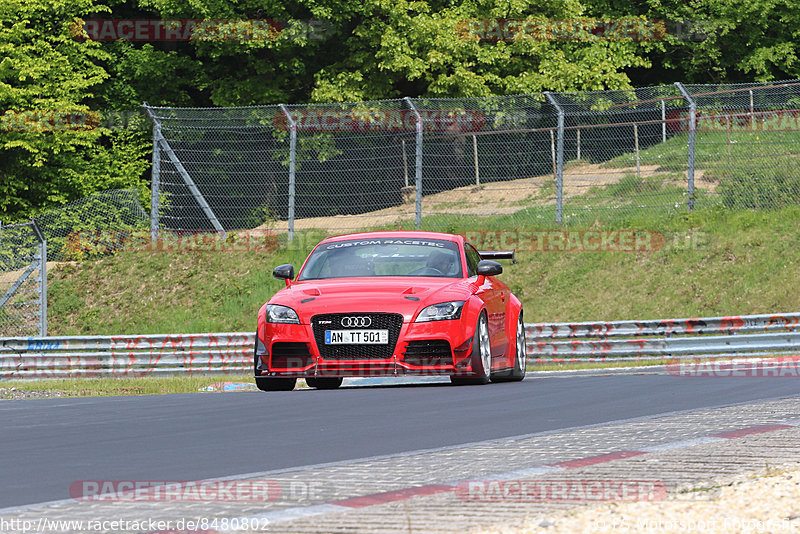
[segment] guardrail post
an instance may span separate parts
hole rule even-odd
[[[286,117],[290,130],[289,176],[288,193],[288,240],[292,242],[294,235],[295,205],[296,171],[296,151],[297,129],[297,122],[292,118],[288,109],[284,104],[280,104],[280,108]]]
[[[696,123],[696,103],[681,82],[674,82],[685,99],[689,102],[690,107],[689,120],[688,158],[687,165],[687,207],[689,212],[694,209],[695,170]]]
[[[422,160],[423,138],[423,124],[422,117],[410,97],[403,98],[417,118],[416,125],[416,159],[415,163],[416,185],[415,210],[415,229],[419,230],[421,227],[422,199]]]
[[[558,124],[557,122],[558,132],[556,146],[556,222],[561,224],[563,215],[563,175],[564,129],[564,111],[550,92],[544,92],[546,97],[557,111],[558,115]]]

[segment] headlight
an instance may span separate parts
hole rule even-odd
[[[431,305],[423,309],[418,316],[415,322],[423,322],[441,320],[448,320],[459,319],[464,305],[466,301],[452,301],[443,303]]]
[[[269,323],[283,323],[300,324],[299,318],[294,310],[288,307],[280,305],[268,305],[266,311],[266,321]]]

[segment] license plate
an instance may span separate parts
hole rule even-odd
[[[325,344],[388,344],[388,329],[382,330],[325,330]]]

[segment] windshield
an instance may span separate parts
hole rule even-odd
[[[297,280],[304,280],[349,277],[415,276],[459,278],[463,276],[458,246],[455,242],[441,240],[423,239],[382,238],[374,239],[330,242],[318,246],[311,255]]]

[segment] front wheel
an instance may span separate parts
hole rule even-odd
[[[289,391],[293,390],[296,384],[296,378],[276,377],[255,377],[256,384],[259,390],[264,391]]]
[[[477,323],[473,340],[473,349],[471,359],[471,366],[474,372],[473,376],[464,377],[458,376],[450,376],[451,383],[455,385],[479,385],[486,384],[490,381],[491,375],[491,350],[487,319],[485,314],[481,313]]]
[[[306,384],[310,387],[318,389],[330,390],[331,389],[336,389],[340,387],[343,381],[343,377],[317,377],[315,378],[306,378]]]

